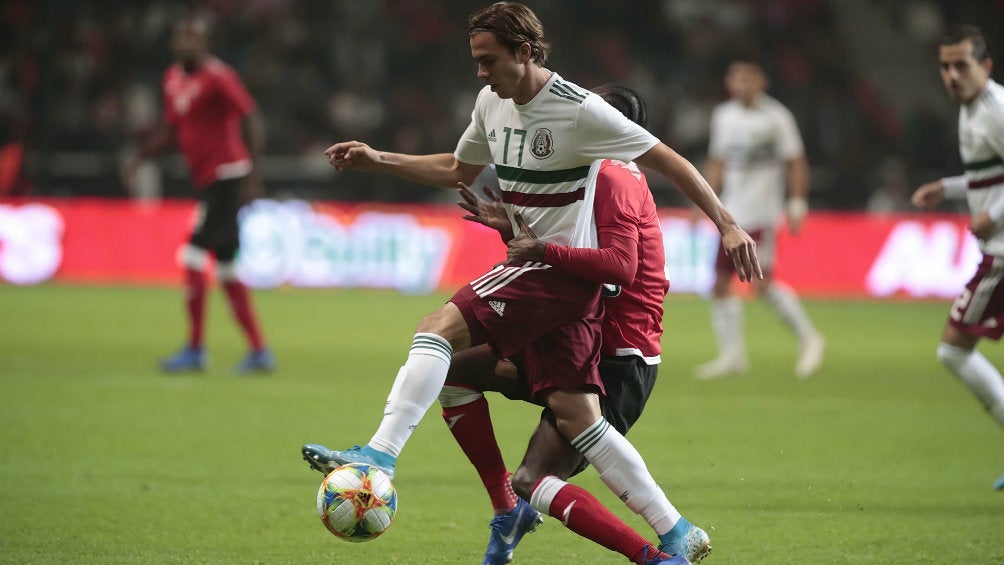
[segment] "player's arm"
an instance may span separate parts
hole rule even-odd
[[[260,111],[256,108],[245,114],[242,120],[242,131],[252,160],[252,169],[245,181],[242,197],[246,203],[263,194],[261,169],[266,141],[264,121]]]
[[[472,184],[484,166],[461,162],[452,154],[447,153],[426,155],[414,155],[377,151],[364,143],[356,141],[335,143],[324,152],[329,161],[337,170],[376,171],[387,173],[421,184],[437,187],[455,188],[461,183],[468,186]]]
[[[789,229],[790,233],[798,233],[808,210],[809,174],[810,168],[805,154],[788,161],[787,165],[788,191],[787,209],[786,211]]]
[[[127,163],[123,170],[123,178],[126,184],[131,184],[135,176],[137,169],[144,160],[158,155],[176,147],[176,139],[174,130],[165,119],[159,122],[138,150]]]
[[[738,224],[721,202],[711,187],[692,164],[667,146],[660,142],[635,160],[638,164],[657,171],[665,176],[679,188],[689,200],[699,207],[715,225],[721,235],[723,247],[732,259],[738,276],[741,281],[748,282],[755,276],[762,279],[762,272],[758,263],[754,241]]]
[[[515,219],[519,232],[508,244],[507,257],[509,264],[519,264],[528,261],[539,261],[592,281],[626,286],[633,282],[637,269],[637,240],[624,235],[618,230],[602,229],[598,227],[599,249],[579,248],[557,245],[539,240],[521,216],[516,214]]]

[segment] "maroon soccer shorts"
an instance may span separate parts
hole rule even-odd
[[[949,315],[949,324],[964,334],[997,340],[1004,334],[1004,285],[1000,282],[1004,276],[1004,258],[985,255],[974,275],[953,303]]]
[[[519,266],[498,266],[459,290],[450,300],[461,312],[471,333],[472,346],[488,343],[502,359],[522,351],[525,359],[526,377],[533,395],[550,390],[572,390],[591,388],[599,392],[603,391],[597,368],[600,350],[602,310],[598,284],[539,263],[530,262]]]

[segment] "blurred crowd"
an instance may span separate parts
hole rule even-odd
[[[458,0],[328,0],[206,0],[200,1],[4,0],[0,12],[0,193],[126,196],[118,172],[123,159],[160,117],[160,76],[171,61],[169,39],[174,20],[194,6],[216,17],[213,51],[238,70],[264,113],[271,166],[264,170],[270,194],[345,200],[428,201],[444,198],[444,192],[421,188],[385,175],[336,174],[325,167],[322,150],[335,140],[360,139],[378,148],[411,153],[450,152],[467,123],[479,83],[469,56],[465,18],[476,5]],[[813,207],[894,212],[907,207],[906,196],[920,182],[960,172],[955,133],[957,111],[940,88],[936,59],[938,35],[950,22],[980,23],[992,39],[1004,32],[1004,1],[962,2],[926,0],[640,0],[636,2],[539,0],[526,2],[541,16],[554,49],[548,66],[586,88],[613,81],[635,86],[650,102],[650,130],[699,166],[705,156],[711,107],[725,97],[721,78],[727,63],[738,55],[757,57],[772,78],[769,92],[795,112],[813,168]],[[870,63],[903,51],[923,81],[900,84]],[[671,186],[652,183],[661,206],[682,203]],[[187,196],[183,175],[163,186],[166,196]],[[895,93],[923,89],[926,96],[901,97]]]

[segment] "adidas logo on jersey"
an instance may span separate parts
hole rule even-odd
[[[501,317],[502,317],[506,305],[505,302],[493,300],[489,300],[489,304],[494,311]]]
[[[486,139],[490,142],[495,142],[496,140],[496,136],[495,131],[493,128],[488,135]]]

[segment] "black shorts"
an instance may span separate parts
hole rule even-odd
[[[239,246],[239,236],[238,213],[241,207],[241,189],[243,178],[218,181],[199,191],[196,215],[192,233],[189,240],[192,245],[213,252],[218,262],[230,262],[235,259]]]
[[[601,410],[605,419],[623,435],[638,421],[654,387],[659,365],[648,365],[639,356],[627,356],[621,357],[602,355],[599,365],[599,372],[607,394],[600,398]],[[528,386],[523,378],[523,358],[518,354],[510,358],[520,371],[515,390],[508,398],[542,405],[541,401],[531,399]],[[541,416],[554,424],[554,416],[550,409],[545,407]]]

